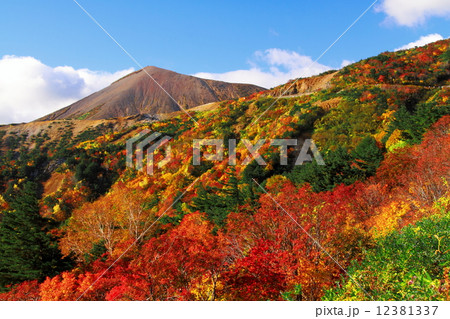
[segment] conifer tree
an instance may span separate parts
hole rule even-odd
[[[362,169],[367,177],[373,175],[383,159],[383,154],[382,150],[378,147],[375,139],[371,136],[368,136],[362,140],[358,145],[353,152],[353,155],[361,169]]]
[[[9,203],[11,210],[3,213],[1,217],[0,228],[0,290],[8,285],[15,284],[23,281],[36,279],[41,280],[48,276],[54,276],[68,264],[61,259],[61,255],[53,238],[47,233],[49,230],[49,221],[40,216],[38,202],[38,188],[37,184],[30,182],[25,182],[22,186],[13,193],[9,198]]]
[[[239,181],[236,177],[234,167],[231,171],[226,173],[229,177],[227,182],[222,184],[224,188],[212,187],[206,187],[200,186],[197,191],[197,197],[193,199],[193,205],[191,205],[191,209],[200,211],[206,213],[209,220],[221,228],[225,225],[225,220],[229,213],[236,209],[240,203],[242,197],[239,190],[238,185]]]

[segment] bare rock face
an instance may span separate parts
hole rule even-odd
[[[309,94],[325,89],[329,89],[332,84],[332,79],[339,73],[336,71],[331,71],[325,73],[321,75],[298,79],[292,80],[287,83],[266,92],[272,96],[281,96],[279,95],[289,96]]]
[[[108,87],[93,94],[69,106],[41,118],[37,121],[68,119],[91,120],[107,119],[142,114],[156,115],[180,111],[178,104],[186,110],[203,104],[242,97],[264,90],[264,88],[248,84],[237,84],[203,79],[191,76],[179,74],[171,71],[151,66],[128,75],[112,84]],[[163,91],[165,90],[172,96],[174,101]],[[161,87],[154,81],[155,79]]]

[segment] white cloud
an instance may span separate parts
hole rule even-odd
[[[49,67],[33,57],[20,57],[7,55],[0,58],[0,123],[4,124],[31,121],[68,105],[86,96],[107,86],[116,80],[134,71],[134,69],[123,70],[113,73],[97,71],[92,71],[88,69],[75,69],[69,66],[57,67]]]
[[[428,34],[430,35],[423,36],[418,39],[418,40],[407,44],[399,48],[395,49],[395,51],[404,50],[417,47],[424,46],[424,45],[444,39],[440,34]]]
[[[258,85],[263,87],[270,88],[285,83],[290,80],[295,78],[312,76],[326,71],[331,69],[330,67],[313,61],[311,57],[298,54],[297,52],[274,48],[263,51],[256,51],[254,60],[250,62],[251,67],[250,69],[231,71],[223,73],[211,73],[201,72],[193,75],[198,77],[236,83],[248,83]]]
[[[355,61],[345,60],[343,60],[341,64],[341,68],[343,68],[351,64],[355,63]]]
[[[425,23],[427,18],[434,17],[443,17],[450,18],[450,0],[384,0],[382,4],[378,8],[379,11],[385,12],[388,16],[388,20],[392,20],[397,24],[410,27]]]

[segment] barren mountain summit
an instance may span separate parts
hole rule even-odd
[[[152,66],[147,67],[132,73],[120,79],[109,86],[73,104],[39,119],[40,120],[73,119],[89,119],[93,120],[114,118],[139,114],[146,114],[153,115],[172,112],[181,110],[178,104],[185,109],[208,103],[246,96],[265,89],[249,84],[239,84],[203,79],[178,73]],[[173,99],[168,94],[172,95]]]

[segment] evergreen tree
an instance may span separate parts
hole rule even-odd
[[[11,211],[6,212],[1,216],[0,229],[0,289],[8,285],[19,283],[23,281],[36,279],[41,280],[48,276],[53,276],[68,266],[67,261],[62,260],[61,255],[53,238],[47,233],[49,229],[49,221],[40,216],[38,204],[38,188],[37,184],[30,182],[26,182],[21,189],[10,195],[9,200]]]
[[[310,183],[314,192],[329,191],[339,184],[349,185],[364,177],[364,172],[352,166],[354,158],[345,148],[340,147],[334,151],[329,152],[324,156],[325,165],[321,166],[314,161],[300,166],[296,166],[288,176],[296,184]]]
[[[193,204],[190,208],[193,210],[197,210],[206,213],[209,220],[218,226],[223,227],[228,214],[237,208],[241,201],[241,195],[238,186],[239,182],[235,175],[235,170],[234,168],[226,174],[230,177],[227,182],[222,184],[224,188],[210,187],[206,187],[200,186],[197,191],[197,197],[193,199]]]
[[[421,142],[424,134],[430,126],[443,116],[450,114],[450,104],[437,106],[435,102],[428,102],[426,103],[421,103],[411,110],[404,106],[399,109],[395,114],[395,120],[390,125],[389,130],[391,134],[396,128],[402,131],[402,138],[410,144],[417,144]],[[385,137],[384,143],[389,138],[390,134]]]
[[[352,154],[360,168],[365,173],[366,177],[372,176],[373,175],[383,159],[383,154],[382,150],[378,147],[375,139],[371,136],[368,136],[359,143],[355,149]]]
[[[113,181],[115,174],[110,174],[106,168],[102,167],[101,160],[96,158],[83,155],[83,156],[80,162],[76,167],[75,172],[75,177],[78,181],[82,181],[83,185],[87,187],[92,191],[88,198],[90,201],[94,201],[100,196],[106,193],[110,187]]]

